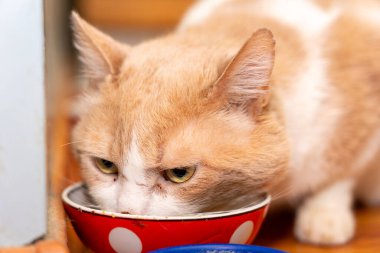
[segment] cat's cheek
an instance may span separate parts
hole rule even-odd
[[[182,215],[195,213],[199,210],[196,206],[189,204],[191,203],[186,203],[183,199],[179,198],[174,192],[169,195],[164,195],[166,196],[156,194],[152,196],[152,198],[146,211],[146,214],[150,215],[167,216]]]
[[[208,205],[209,199],[208,186],[202,186],[198,184],[198,180],[194,180],[181,184],[175,184],[171,183],[170,189],[167,189],[167,195],[171,197],[165,197],[161,202],[164,206],[164,209],[161,211],[165,210],[173,215],[192,214],[197,213],[204,209],[204,205]],[[198,187],[203,188],[200,191]],[[211,186],[214,183],[210,182]]]
[[[101,209],[111,211],[117,211],[117,207],[116,188],[115,186],[111,187],[107,187],[100,184],[101,185],[93,185],[91,188],[89,185],[89,193],[92,197],[96,203],[96,204],[100,206]]]
[[[82,179],[89,190],[89,194],[97,206],[104,210],[116,211],[116,207],[117,205],[116,200],[117,180],[117,176],[110,175],[106,175],[100,171],[94,166],[89,157],[81,157],[81,173]]]

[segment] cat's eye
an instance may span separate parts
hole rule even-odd
[[[116,174],[118,173],[118,169],[116,165],[113,163],[107,160],[100,158],[93,158],[95,159],[95,163],[98,169],[105,174]]]
[[[174,183],[183,183],[187,181],[194,175],[196,168],[195,166],[190,166],[192,167],[181,167],[170,169],[164,171],[164,178]]]

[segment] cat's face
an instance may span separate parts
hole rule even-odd
[[[177,39],[170,37],[146,43],[135,48],[128,48],[119,44],[97,31],[78,17],[73,16],[77,42],[92,83],[82,103],[84,109],[73,133],[74,148],[81,162],[83,178],[87,185],[91,196],[102,209],[136,214],[173,215],[216,209],[233,204],[239,199],[248,198],[270,186],[274,177],[282,172],[287,158],[283,131],[266,105],[267,95],[266,91],[273,62],[273,40],[269,32],[261,31],[252,36],[223,74],[229,56],[207,56],[210,47],[184,50]]]

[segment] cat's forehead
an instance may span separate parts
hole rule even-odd
[[[115,93],[116,98],[112,100],[118,101],[121,111],[125,112],[126,117],[130,116],[132,111],[138,114],[140,119],[143,118],[163,116],[168,117],[186,115],[194,111],[204,103],[202,95],[219,77],[226,64],[226,58],[219,55],[210,55],[210,57],[205,57],[204,53],[200,50],[183,51],[179,48],[172,47],[169,45],[161,46],[159,50],[153,50],[158,48],[154,45],[144,45],[133,50],[127,57],[122,67],[118,87],[110,93]]]
[[[121,157],[123,153],[127,152],[134,135],[140,150],[144,155],[144,160],[154,163],[160,157],[161,147],[170,138],[170,134],[196,119],[208,109],[202,92],[216,81],[228,62],[228,58],[223,55],[210,55],[207,49],[189,50],[185,51],[167,44],[159,47],[152,43],[132,49],[129,55],[125,59],[117,85],[108,84],[103,90],[101,96],[101,102],[94,109],[101,119],[88,124],[103,126],[97,127],[110,136],[107,140],[108,149],[117,156]]]
[[[94,127],[98,125],[103,125],[98,128],[108,136],[106,145],[113,154],[120,158],[126,154],[133,139],[137,144],[146,162],[155,163],[160,156],[160,147],[168,139],[168,135],[177,128],[188,123],[195,118],[206,109],[201,97],[202,90],[217,80],[219,74],[212,64],[207,65],[204,61],[188,65],[190,59],[195,61],[196,57],[186,54],[188,56],[170,60],[169,56],[178,54],[172,50],[170,54],[164,52],[154,55],[137,55],[133,54],[125,61],[120,79],[117,85],[110,84],[102,90],[101,101],[91,112],[93,120],[90,124]]]
[[[217,78],[221,71],[221,66],[225,62],[224,57],[219,54],[211,53],[208,47],[194,49],[188,48],[184,49],[174,45],[168,45],[162,46],[153,44],[144,44],[133,49],[125,60],[121,70],[121,74],[124,80],[127,80],[129,86],[147,86],[158,85],[157,89],[162,88],[186,88],[189,86],[194,89],[202,87]]]

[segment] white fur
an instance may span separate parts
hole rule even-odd
[[[317,45],[310,49],[307,58],[307,62],[303,72],[296,76],[294,82],[294,89],[285,96],[283,101],[283,109],[285,113],[285,123],[292,151],[291,154],[290,167],[293,171],[295,182],[293,182],[295,195],[299,194],[311,187],[310,183],[320,181],[317,177],[321,174],[319,172],[323,162],[324,151],[327,146],[322,144],[327,142],[333,134],[334,127],[339,120],[340,109],[339,108],[326,110],[323,104],[328,95],[329,87],[329,81],[326,74],[326,63],[321,55],[320,50]]]
[[[293,89],[284,91],[287,95],[281,95],[284,99],[282,103],[285,114],[286,127],[292,149],[290,166],[293,171],[295,181],[292,185],[298,187],[293,189],[293,194],[297,195],[311,187],[310,182],[318,182],[319,170],[321,166],[323,152],[325,147],[320,143],[328,143],[321,140],[322,136],[328,138],[332,134],[332,130],[339,117],[340,111],[329,108],[328,114],[324,113],[324,101],[329,94],[330,85],[326,72],[327,68],[325,60],[322,55],[322,46],[324,34],[333,20],[337,17],[338,11],[335,10],[329,13],[324,13],[316,6],[312,2],[299,0],[290,1],[272,0],[270,5],[263,5],[263,13],[292,27],[298,31],[305,46],[306,58],[306,64],[292,82],[294,85]],[[312,154],[313,161],[310,160]],[[323,124],[319,124],[322,120]],[[308,173],[300,173],[302,171]]]
[[[82,167],[87,169],[82,171],[84,177],[91,179],[93,178],[106,179],[101,181],[100,180],[95,184],[89,184],[89,191],[91,196],[95,199],[97,204],[103,209],[112,210],[116,211],[115,208],[117,202],[116,198],[110,198],[110,196],[114,196],[114,194],[117,190],[117,186],[110,177],[109,175],[105,175],[96,168],[93,168],[94,164],[91,158],[87,157],[87,158],[82,159]]]
[[[302,206],[298,209],[295,228],[295,235],[302,241],[317,244],[321,244],[325,245],[332,244],[341,244],[346,242],[353,237],[355,229],[355,221],[353,213],[351,209],[352,201],[352,196],[353,182],[350,180],[345,180],[336,183],[315,195],[308,198]]]
[[[117,211],[142,214],[146,204],[147,200],[146,191],[144,185],[146,185],[146,179],[144,167],[144,162],[139,150],[136,136],[133,132],[129,148],[126,153],[124,161],[124,166],[120,169],[119,173],[120,175],[118,181],[119,185],[118,196],[117,195],[118,203]]]
[[[100,182],[95,185],[93,185],[90,189],[90,195],[96,200],[96,204],[100,206],[103,209],[113,211],[118,211],[114,208],[117,204],[117,199],[115,198],[110,197],[110,196],[114,196],[114,194],[117,190],[117,186],[118,185],[107,182]]]
[[[124,177],[129,181],[133,181],[137,183],[141,183],[145,180],[145,176],[144,163],[142,156],[140,153],[138,146],[137,138],[135,133],[132,133],[132,136],[129,148],[126,153],[126,157],[124,161],[124,167],[121,172]]]
[[[365,22],[370,26],[374,26],[374,28],[378,28],[380,24],[380,1],[375,1],[377,2],[366,2],[366,4],[363,4],[359,2],[355,2],[356,4],[352,6],[351,5],[352,11],[356,18]]]
[[[362,13],[358,13],[359,18],[361,18],[365,19],[368,23],[370,25],[376,26],[376,28],[378,28],[380,24],[380,8],[373,9],[367,8],[364,11],[364,8]]]
[[[177,29],[181,30],[188,27],[200,24],[209,16],[210,16],[213,11],[219,6],[223,4],[229,0],[200,0],[195,4],[190,8],[190,9],[184,16]]]
[[[325,30],[331,22],[338,14],[338,10],[334,9],[327,13],[322,10],[311,1],[299,0],[286,1],[280,0],[272,0],[268,1],[261,1],[261,7],[259,11],[261,15],[268,16],[280,21],[280,22],[290,26],[296,29],[306,38],[310,38],[317,39],[316,34],[317,35]]]
[[[166,215],[175,215],[188,208],[181,207],[181,205],[172,195],[164,195],[157,193],[152,189],[157,181],[163,180],[161,175],[159,173],[147,176],[147,171],[151,168],[147,168],[144,164],[143,156],[141,155],[136,135],[133,133],[129,149],[126,156],[124,168],[122,170],[123,178],[119,179],[118,204],[117,211],[128,212],[134,214]]]
[[[181,204],[174,196],[176,194],[167,195],[164,197],[161,195],[157,194],[153,194],[149,201],[149,204],[146,209],[146,213],[148,213],[152,215],[165,216],[178,215],[195,212],[197,210],[195,206],[187,205],[186,206]]]

